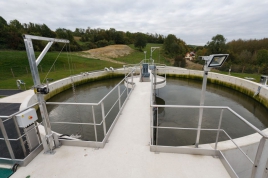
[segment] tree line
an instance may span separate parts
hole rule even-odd
[[[220,54],[225,53],[229,54],[229,58],[219,70],[226,71],[239,72],[268,74],[268,38],[260,39],[243,40],[241,39],[231,41],[227,43],[227,39],[223,35],[219,34],[215,36],[203,46],[197,46],[187,45],[184,41],[172,34],[166,36],[159,34],[146,33],[137,32],[133,33],[128,31],[127,32],[119,31],[113,28],[107,29],[100,29],[102,28],[93,29],[89,27],[85,29],[81,28],[77,28],[73,31],[63,28],[59,28],[53,31],[45,24],[25,23],[21,23],[17,20],[12,20],[8,23],[5,19],[0,16],[0,49],[25,50],[25,48],[22,35],[25,34],[55,38],[68,39],[70,42],[70,51],[81,51],[105,46],[115,44],[132,44],[141,51],[146,45],[146,43],[156,43],[163,44],[162,53],[167,58],[174,60],[174,66],[186,67],[185,54],[192,51],[196,53],[196,58],[195,62],[202,64],[204,62],[197,57],[202,56],[206,56],[212,54]],[[45,47],[46,42],[34,40],[33,44],[36,51],[40,51]],[[51,48],[52,51],[57,51],[61,50],[64,44],[56,43]]]
[[[195,49],[197,58],[196,62],[202,63],[202,60],[200,60],[199,56],[206,56],[212,54],[224,54],[226,53],[230,55],[227,60],[222,67],[217,69],[224,71],[228,71],[231,69],[232,72],[247,73],[251,73],[268,74],[268,38],[258,39],[242,40],[244,39],[233,40],[227,43],[226,44],[226,39],[223,35],[219,34],[213,37],[210,42],[209,40],[204,47],[198,47]]]
[[[146,46],[146,43],[157,43],[161,44],[164,42],[165,36],[160,34],[141,33],[139,32],[135,33],[119,31],[113,28],[108,29],[100,29],[102,28],[93,29],[89,27],[87,29],[77,28],[73,31],[63,28],[59,28],[53,31],[45,24],[25,23],[21,23],[17,20],[12,20],[8,23],[4,18],[0,16],[0,49],[25,50],[24,43],[22,37],[23,34],[26,34],[46,37],[68,39],[70,42],[70,51],[78,51],[91,49],[105,46],[115,44],[135,44],[136,47],[140,49]],[[38,51],[43,49],[46,44],[41,41],[33,41],[34,48]],[[61,50],[63,44],[56,43],[50,50]]]

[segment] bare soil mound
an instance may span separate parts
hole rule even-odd
[[[101,48],[93,49],[86,51],[83,52],[90,53],[92,55],[98,56],[102,56],[111,58],[115,58],[123,56],[130,54],[130,53],[134,50],[129,47],[130,46],[124,45],[112,45],[104,47]]]
[[[203,65],[197,63],[191,62],[193,61],[186,60],[186,67],[187,69],[198,70],[203,70]]]
[[[114,58],[125,56],[133,52],[133,49],[126,45],[111,45],[105,47],[83,51],[82,57],[94,58],[98,59],[112,62],[121,64],[125,64],[122,62],[121,62],[111,59]]]

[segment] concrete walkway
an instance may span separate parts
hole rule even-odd
[[[138,78],[135,79],[136,86],[125,107],[115,127],[110,136],[109,141],[103,149],[96,150],[92,148],[64,146],[57,149],[55,155],[45,155],[41,153],[26,167],[20,167],[16,173],[11,178],[19,178],[29,176],[32,178],[62,177],[66,178],[73,177],[115,178],[173,178],[216,178],[223,178],[230,177],[219,159],[208,156],[162,153],[156,154],[149,151],[150,131],[150,114],[149,110],[150,106],[150,82],[144,83],[138,82]]]
[[[27,90],[22,92],[21,92],[13,95],[2,98],[0,98],[0,103],[22,103],[27,96],[34,94],[34,91],[32,90]]]
[[[23,92],[23,90],[13,89],[0,89],[0,96],[8,96],[13,95],[18,93]]]

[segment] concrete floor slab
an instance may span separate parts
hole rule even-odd
[[[34,94],[34,91],[32,90],[28,90],[9,96],[2,98],[0,98],[0,103],[22,103],[27,96]]]
[[[207,156],[165,153],[156,154],[150,151],[149,143],[150,139],[150,83],[139,83],[137,77],[134,81],[136,86],[114,128],[109,138],[109,141],[103,149],[96,150],[92,148],[81,147],[63,146],[57,149],[55,155],[45,155],[41,153],[26,167],[20,167],[16,173],[11,178],[19,178],[29,176],[32,178],[53,177],[93,177],[106,178],[111,177],[120,178],[124,178],[128,177],[133,178],[147,178],[151,177],[156,178],[161,178],[165,177],[170,178],[176,177],[191,178],[223,178],[230,177],[219,159]]]

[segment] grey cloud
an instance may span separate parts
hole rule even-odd
[[[164,34],[162,35],[174,34],[179,38],[183,39],[187,44],[194,44],[203,45],[217,34],[223,34],[229,41],[240,38],[245,39],[256,38],[258,39],[267,37],[268,25],[268,11],[266,10],[268,6],[268,0],[257,1],[247,0],[220,0],[216,1],[206,0],[193,1],[183,0],[157,0],[153,1],[139,0],[134,1],[126,0],[93,0],[89,1],[83,0],[46,0],[42,1],[26,0],[11,0],[0,2],[0,15],[8,21],[16,19],[23,23],[44,23],[54,30],[59,27],[73,30],[76,28],[114,28],[117,30],[125,31]]]

